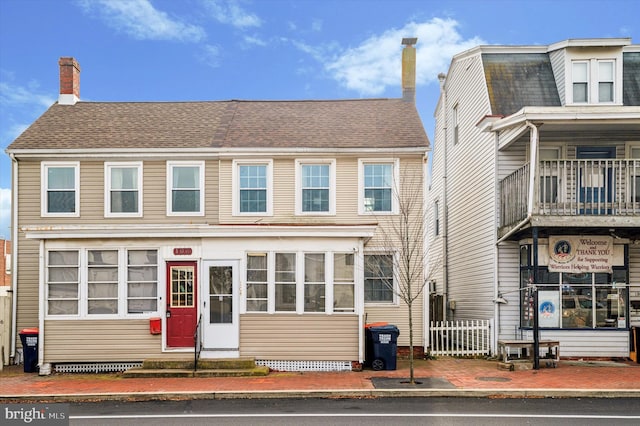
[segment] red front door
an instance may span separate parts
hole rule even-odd
[[[166,273],[167,281],[167,310],[166,314],[167,346],[172,347],[194,347],[194,335],[197,323],[197,262],[167,262],[167,269]]]

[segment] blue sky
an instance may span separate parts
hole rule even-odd
[[[434,133],[433,113],[438,97],[437,73],[446,71],[453,55],[479,44],[531,45],[548,44],[571,38],[630,37],[635,44],[640,44],[640,3],[636,0],[485,0],[393,1],[385,0],[0,0],[0,237],[9,238],[11,166],[4,149],[57,99],[59,87],[57,60],[62,56],[74,56],[81,66],[80,99],[88,101],[123,101],[321,99],[401,97],[400,78],[401,38],[417,36],[417,106],[431,141]]]

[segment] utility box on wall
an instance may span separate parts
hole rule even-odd
[[[157,317],[152,317],[154,318],[150,318],[149,322],[150,330],[150,334],[155,335],[161,334],[162,333],[161,324],[161,318]]]

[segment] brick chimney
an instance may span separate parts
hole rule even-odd
[[[60,91],[58,103],[62,105],[73,105],[80,100],[80,68],[78,62],[72,57],[62,57],[59,59],[60,87]]]
[[[401,44],[405,46],[402,53],[402,82],[403,100],[408,101],[415,102],[416,76],[416,50],[413,45],[417,43],[417,38],[403,38]]]

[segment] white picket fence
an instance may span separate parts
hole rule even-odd
[[[491,355],[491,332],[493,320],[470,320],[466,321],[441,321],[431,322],[430,329],[430,354],[436,356],[474,356]]]

